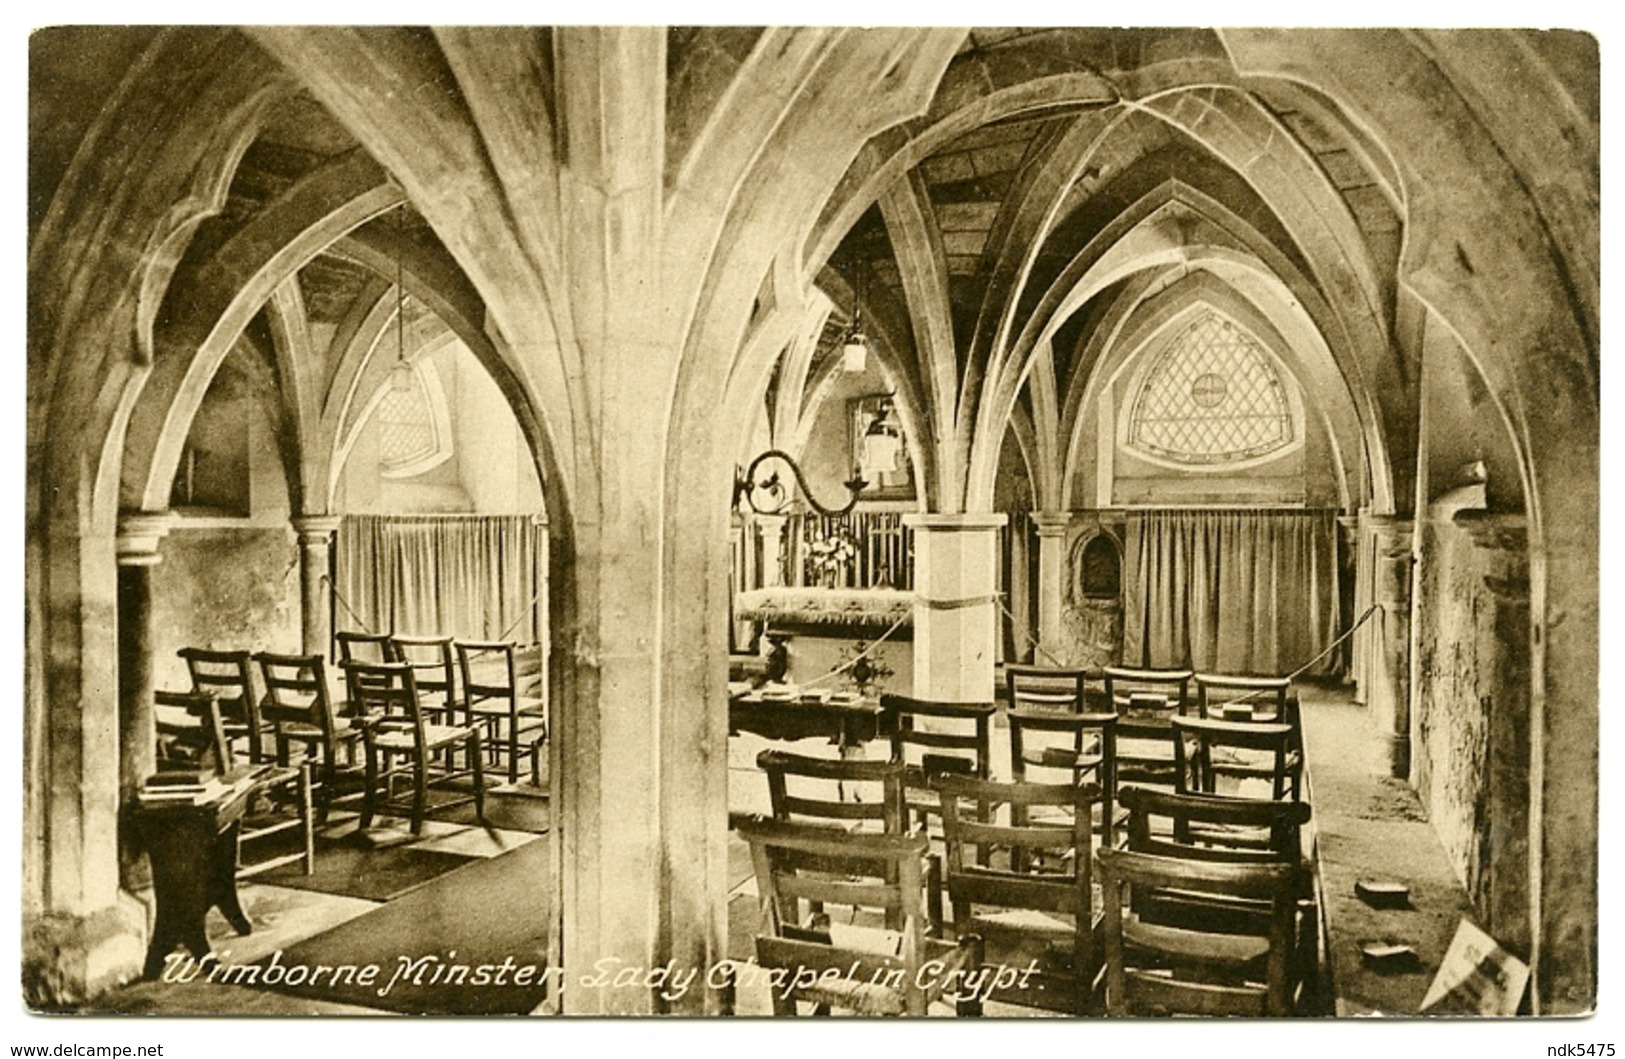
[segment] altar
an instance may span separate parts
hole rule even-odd
[[[800,685],[814,684],[832,692],[855,691],[873,698],[884,692],[908,695],[913,691],[913,592],[890,589],[836,589],[797,587],[774,587],[742,592],[735,599],[735,618],[754,624],[760,631],[758,653],[764,658],[767,675],[773,680]]]

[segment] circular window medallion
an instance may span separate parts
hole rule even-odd
[[[1227,395],[1228,385],[1224,377],[1215,373],[1204,373],[1192,381],[1190,393],[1192,401],[1200,407],[1210,408],[1219,405]]]

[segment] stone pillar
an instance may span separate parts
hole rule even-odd
[[[1488,840],[1483,857],[1481,894],[1475,894],[1483,927],[1519,958],[1529,960],[1532,944],[1529,872],[1531,778],[1530,671],[1530,596],[1526,518],[1518,515],[1463,510],[1454,516],[1455,523],[1470,533],[1477,549],[1488,612],[1478,623],[1474,653],[1479,665],[1476,680],[1486,710],[1485,727],[1487,738],[1483,782]]]
[[[331,602],[331,585],[328,581],[332,538],[342,519],[334,515],[306,515],[293,518],[292,524],[298,536],[301,573],[301,649],[303,653],[329,655],[332,644]]]
[[[997,628],[997,585],[998,529],[1007,522],[1004,514],[906,515],[903,522],[914,531],[915,562],[914,645],[914,696],[945,701],[991,701],[994,695]]]
[[[1337,519],[1337,567],[1339,575],[1339,607],[1346,623],[1356,622],[1369,605],[1368,586],[1363,574],[1365,565],[1360,560],[1361,537],[1359,531],[1359,519],[1357,515],[1340,515]],[[1360,655],[1361,636],[1369,626],[1369,622],[1344,643],[1342,650],[1343,683],[1353,687],[1355,701],[1364,704],[1364,697],[1360,682],[1363,660]]]
[[[150,883],[150,868],[134,841],[131,813],[135,793],[155,769],[155,741],[151,570],[161,559],[157,544],[169,532],[174,517],[169,513],[136,512],[121,517],[116,541],[118,612],[119,802],[120,806],[119,857],[121,887],[132,892]]]
[[[763,588],[778,587],[784,585],[783,538],[787,518],[782,515],[756,514],[755,519],[761,542],[761,560],[760,581]]]
[[[1409,677],[1413,555],[1413,522],[1388,515],[1365,515],[1366,530],[1370,541],[1372,601],[1379,608],[1370,621],[1375,623],[1372,635],[1366,702],[1371,711],[1372,721],[1386,744],[1386,758],[1391,776],[1408,779],[1410,770],[1410,730]]]
[[[1063,606],[1067,576],[1066,535],[1071,516],[1065,512],[1046,512],[1033,515],[1039,544],[1037,597],[1038,601],[1038,643],[1042,653],[1035,660],[1040,664],[1057,665],[1066,657]]]

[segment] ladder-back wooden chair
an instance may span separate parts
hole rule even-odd
[[[1221,721],[1198,717],[1176,717],[1170,722],[1176,761],[1176,788],[1180,793],[1231,794],[1246,797],[1301,800],[1301,755],[1294,749],[1298,741],[1293,726],[1279,723]]]
[[[456,676],[457,668],[452,638],[439,636],[416,636],[397,634],[390,637],[390,661],[407,664],[413,668],[415,681],[425,709],[436,723],[455,724],[460,700]]]
[[[926,836],[854,833],[747,817],[737,823],[738,832],[751,848],[762,919],[755,941],[757,964],[777,974],[778,984],[771,986],[774,1015],[796,1015],[798,1002],[812,1003],[816,1014],[839,1008],[863,1015],[926,1015],[932,1002],[946,993],[957,995],[956,1012],[963,1015],[979,1015],[981,1004],[964,977],[982,964],[981,941],[973,936],[951,943],[930,938],[923,894]],[[835,924],[802,908],[803,900],[851,907],[854,924]],[[842,863],[846,870],[838,876],[808,870],[807,863]],[[888,921],[899,925],[895,930],[882,927]]]
[[[415,670],[406,663],[371,664],[353,661],[344,665],[350,702],[364,712],[366,779],[360,827],[370,827],[378,809],[401,806],[392,796],[392,779],[403,774],[410,779],[412,793],[409,808],[412,834],[421,834],[427,814],[473,803],[478,820],[484,821],[484,753],[479,727],[430,724],[415,682]],[[465,749],[469,768],[437,767],[436,756],[456,747]],[[458,788],[456,796],[431,806],[427,797],[432,789]]]
[[[1293,962],[1295,942],[1297,866],[1279,863],[1229,863],[1162,856],[1126,850],[1100,849],[1096,855],[1104,905],[1107,1010],[1109,1015],[1226,1015],[1283,1017],[1294,1014]],[[1234,908],[1223,917],[1222,925],[1154,923],[1136,911],[1136,890],[1160,894],[1175,893],[1220,904],[1246,902],[1245,910]]]
[[[1198,716],[1234,722],[1284,723],[1292,729],[1286,766],[1294,785],[1300,785],[1303,765],[1303,743],[1301,717],[1298,698],[1292,691],[1290,678],[1199,674],[1194,677],[1197,688]]]
[[[1036,962],[1040,970],[1012,1002],[1082,1015],[1091,1012],[1099,961],[1094,939],[1097,922],[1092,897],[1092,811],[1101,794],[1096,784],[1001,783],[943,774],[933,780],[941,799],[947,862],[945,876],[956,937],[980,936],[989,962],[1026,967]],[[1071,820],[1071,826],[1033,826],[1026,822],[1035,809],[1059,809]]]
[[[1118,782],[1150,783],[1172,787],[1176,786],[1174,757],[1170,741],[1169,724],[1172,717],[1185,716],[1191,709],[1190,686],[1195,673],[1188,669],[1160,669],[1107,667],[1101,672],[1105,699],[1102,708],[1118,713],[1120,720],[1117,728]]]
[[[213,696],[217,702],[227,740],[252,763],[261,763],[265,758],[258,697],[255,693],[250,652],[186,647],[177,652],[186,664],[196,693]]]
[[[1116,730],[1119,717],[1114,713],[1063,713],[1050,710],[1011,709],[1008,716],[1012,778],[1018,782],[1054,782],[1064,773],[1074,784],[1091,780],[1100,790],[1097,829],[1107,844],[1113,844],[1121,820],[1116,804],[1118,760]]]
[[[286,766],[291,763],[291,749],[297,744],[312,763],[320,821],[325,822],[331,810],[344,794],[339,790],[341,777],[348,780],[357,774],[357,753],[362,741],[362,732],[352,716],[339,716],[331,698],[325,661],[321,654],[295,655],[261,652],[252,656],[259,666],[267,696],[261,708],[261,720],[271,728],[275,740],[277,764]]]
[[[384,663],[394,661],[390,634],[348,630],[335,633],[339,665],[350,662]]]
[[[1088,672],[1084,669],[1041,666],[1007,663],[1004,667],[1007,700],[1009,709],[1048,709],[1082,713],[1086,708],[1085,703]]]
[[[518,783],[520,764],[528,760],[532,782],[539,785],[542,752],[549,733],[544,697],[526,693],[519,664],[520,651],[513,642],[458,641],[454,642],[462,681],[466,723],[482,725],[487,733],[487,748],[496,764],[503,765],[508,784]]]
[[[816,758],[771,749],[760,752],[756,764],[767,776],[773,819],[779,822],[826,827],[852,832],[900,834],[904,832],[903,767],[900,762]],[[841,871],[843,866],[809,861],[802,865],[810,870]],[[940,921],[940,904],[930,904],[933,924]]]

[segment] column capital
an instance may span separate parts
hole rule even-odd
[[[904,525],[917,531],[922,530],[937,532],[967,532],[995,530],[1007,524],[1008,516],[1002,513],[950,514],[928,513],[928,514],[904,514],[902,521]]]
[[[1040,537],[1062,537],[1071,525],[1072,517],[1069,512],[1033,512],[1031,518]]]
[[[342,521],[342,515],[302,515],[291,518],[292,527],[303,541],[319,538],[326,539],[336,532]]]
[[[177,520],[175,513],[168,511],[152,512],[137,511],[120,514],[115,545],[117,563],[121,566],[154,566],[162,560],[158,552],[159,541],[169,533]]]

